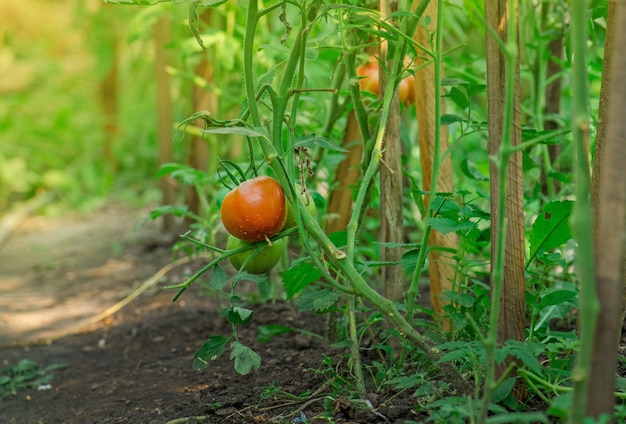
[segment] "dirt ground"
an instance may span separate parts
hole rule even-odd
[[[285,304],[256,306],[253,324],[240,330],[240,339],[262,356],[262,367],[246,376],[237,375],[227,353],[203,371],[192,370],[193,354],[210,335],[229,335],[229,328],[214,300],[191,288],[176,302],[172,302],[173,292],[161,289],[162,285],[181,282],[183,275],[197,269],[201,264],[188,264],[175,269],[137,299],[113,315],[76,333],[76,328],[124,298],[172,260],[171,239],[163,236],[154,222],[145,223],[148,209],[137,210],[115,204],[89,215],[54,218],[32,217],[22,224],[0,251],[0,368],[4,369],[26,359],[36,362],[42,367],[65,363],[66,368],[54,371],[50,385],[21,391],[15,396],[0,400],[0,422],[5,423],[143,423],[193,422],[216,423],[288,423],[329,421],[318,419],[332,393],[319,372],[324,354],[329,352],[318,339],[299,333],[276,337],[265,343],[255,341],[258,325],[279,324],[321,334],[324,324],[322,318],[305,314],[296,314],[292,306]],[[340,399],[334,399],[335,422],[368,423],[384,422],[403,423],[407,419],[415,419],[408,404],[399,397],[387,402],[372,395],[378,414],[354,408]],[[45,345],[31,342],[53,339],[66,332],[74,333]],[[295,397],[308,391],[311,395]]]

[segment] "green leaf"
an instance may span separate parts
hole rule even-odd
[[[257,341],[264,343],[268,342],[275,337],[284,334],[289,333],[294,331],[292,328],[280,325],[266,325],[262,326],[259,326],[257,334]]]
[[[466,94],[457,88],[453,87],[448,95],[461,109],[465,109],[469,107],[469,101],[467,98]]]
[[[188,17],[190,30],[196,39],[196,40],[202,49],[205,50],[206,48],[202,39],[201,35],[199,31],[199,23],[198,2],[193,0],[189,2]]]
[[[207,368],[210,362],[220,357],[224,352],[225,346],[229,339],[222,336],[210,336],[208,340],[202,345],[202,347],[195,352],[192,366],[194,370],[203,370]]]
[[[251,349],[237,341],[233,341],[231,344],[231,350],[230,359],[234,361],[234,367],[237,372],[242,375],[248,375],[252,369],[258,369],[262,360],[259,355]]]
[[[331,241],[336,247],[340,248],[346,246],[347,242],[347,232],[345,231],[339,231],[337,232],[333,232],[328,234],[328,236]]]
[[[441,125],[446,126],[459,122],[466,122],[466,119],[454,114],[442,114],[440,120]]]
[[[318,146],[326,150],[341,152],[347,152],[348,150],[329,141],[326,137],[318,136],[315,134],[309,134],[305,135],[298,136],[294,141],[294,147],[298,147],[302,146],[307,147],[316,147]]]
[[[164,215],[171,214],[177,217],[187,216],[188,210],[187,206],[162,205],[164,206],[159,206],[150,211],[150,219],[155,220]]]
[[[567,302],[571,300],[577,296],[577,292],[569,290],[557,290],[541,296],[541,300],[539,306],[539,310],[543,309],[550,306],[556,305],[560,305]]]
[[[252,320],[253,316],[253,311],[249,309],[241,307],[235,307],[237,306],[231,308],[228,312],[228,320],[232,323],[236,325],[246,325]]]
[[[507,340],[502,350],[507,355],[513,356],[520,360],[524,366],[537,374],[542,375],[542,370],[537,358],[535,351],[535,344],[528,342],[524,342],[513,340]]]
[[[321,290],[304,293],[298,300],[298,308],[299,312],[302,312],[311,310],[315,310],[319,312],[324,311],[331,307],[338,301],[340,296],[336,293],[328,289],[323,289]]]
[[[446,290],[444,293],[446,298],[451,301],[459,304],[463,307],[467,308],[471,308],[474,304],[476,300],[475,297],[467,293],[460,293],[450,290]]]
[[[238,135],[250,137],[259,137],[268,138],[264,132],[255,130],[250,128],[239,126],[231,126],[229,127],[220,127],[210,128],[202,131],[203,133],[210,134],[225,134]]]
[[[478,181],[489,181],[489,177],[481,173],[476,165],[468,159],[464,158],[461,162],[460,167],[461,165],[461,170],[463,174],[472,179]]]
[[[222,290],[227,283],[229,279],[228,275],[227,275],[217,263],[214,267],[209,279],[210,286],[218,290]]]
[[[256,274],[252,274],[245,271],[239,271],[238,273],[233,276],[233,282],[244,281],[249,281],[258,284],[260,284],[264,282],[268,279],[267,275]]]
[[[282,274],[282,277],[285,291],[287,295],[287,299],[289,299],[309,285],[321,278],[322,274],[315,266],[308,262],[298,262]]]
[[[529,234],[530,248],[529,263],[536,257],[539,252],[545,252],[559,247],[563,244],[570,240],[572,236],[568,221],[572,210],[573,201],[565,200],[567,201],[554,201],[546,204],[532,226]]]
[[[492,402],[498,403],[504,400],[510,393],[515,384],[516,380],[515,378],[508,378],[497,387],[493,393],[492,398]]]
[[[444,234],[455,232],[471,230],[477,227],[477,224],[471,221],[464,221],[458,222],[452,219],[440,217],[431,217],[428,222],[432,229],[436,230]]]
[[[494,415],[487,418],[486,422],[489,424],[507,424],[514,423],[525,424],[546,423],[550,422],[547,417],[543,412],[532,412],[528,413],[515,413],[500,415]]]
[[[416,249],[412,249],[407,251],[403,254],[400,262],[403,268],[407,272],[412,272],[416,269],[418,256],[419,256],[420,248]]]

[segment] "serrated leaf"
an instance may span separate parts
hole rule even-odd
[[[446,290],[444,293],[446,298],[453,302],[459,303],[462,307],[469,308],[473,306],[475,302],[476,298],[467,293],[461,293],[450,290]]]
[[[443,234],[446,234],[452,232],[466,231],[471,230],[477,227],[477,224],[471,221],[464,221],[458,222],[452,219],[440,217],[431,217],[428,222],[432,229],[436,230]]]
[[[515,384],[516,380],[515,378],[508,378],[498,386],[495,390],[492,395],[492,402],[497,403],[502,401],[509,395]]]
[[[150,219],[154,220],[164,215],[171,214],[177,217],[181,217],[186,215],[188,211],[187,206],[162,205],[162,206],[157,207],[150,211]]]
[[[233,282],[243,281],[247,281],[252,282],[258,284],[262,283],[268,279],[268,275],[256,274],[252,274],[245,271],[240,271],[233,276]]]
[[[394,389],[400,390],[412,388],[423,384],[424,380],[423,376],[418,374],[414,375],[406,376],[401,376],[390,379],[386,384],[393,385]]]
[[[542,296],[540,301],[539,308],[540,310],[550,306],[556,305],[560,305],[567,302],[571,300],[577,296],[577,292],[568,290],[557,290],[546,294]]]
[[[442,363],[459,360],[462,359],[467,358],[467,352],[463,350],[457,350],[455,351],[451,351],[443,355],[437,362],[438,363]]]
[[[298,310],[302,312],[311,310],[315,310],[320,312],[326,310],[335,304],[339,299],[339,295],[336,293],[328,289],[324,289],[305,293],[298,299]]]
[[[535,354],[534,348],[531,343],[512,340],[508,340],[502,350],[506,355],[510,355],[515,357],[521,361],[523,365],[532,371],[540,375],[542,374],[541,367]]]
[[[236,341],[231,343],[231,350],[230,359],[234,361],[234,367],[237,372],[242,375],[248,375],[252,369],[258,369],[261,362],[260,356],[250,348]]]
[[[302,135],[298,137],[294,140],[294,147],[314,147],[318,146],[326,150],[341,152],[347,152],[348,150],[331,142],[325,137],[319,136],[315,134],[308,134],[306,135]]]
[[[229,279],[228,275],[224,272],[220,266],[216,264],[214,267],[209,279],[210,286],[218,290],[222,290],[227,283]]]
[[[572,235],[568,220],[572,212],[573,201],[565,200],[567,201],[554,201],[545,205],[533,224],[529,234],[530,248],[529,263],[536,257],[539,252],[545,252],[559,247],[571,239]]]
[[[253,311],[249,309],[235,306],[231,308],[228,312],[228,320],[232,323],[236,325],[246,325],[252,320],[253,316]]]
[[[315,266],[308,262],[298,262],[282,274],[282,276],[285,292],[287,295],[287,300],[289,299],[309,285],[321,278],[322,274]]]
[[[203,370],[207,368],[210,362],[220,357],[224,352],[225,346],[229,339],[222,336],[210,336],[208,340],[195,352],[192,366],[194,370]]]

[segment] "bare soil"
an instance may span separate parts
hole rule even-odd
[[[323,318],[308,314],[297,314],[290,304],[255,305],[254,322],[240,331],[240,339],[262,357],[262,367],[246,376],[237,375],[227,353],[203,371],[192,370],[193,353],[212,335],[230,335],[230,329],[214,299],[202,295],[193,287],[176,302],[172,302],[173,292],[160,289],[164,284],[180,282],[189,271],[195,271],[203,263],[192,263],[175,269],[150,290],[112,316],[77,332],[76,327],[120,301],[172,260],[172,238],[163,236],[154,222],[145,223],[148,211],[114,204],[88,216],[73,215],[61,218],[34,217],[22,224],[0,252],[0,368],[4,369],[26,359],[36,362],[42,367],[66,363],[66,368],[54,371],[50,385],[19,391],[16,396],[0,400],[0,423],[166,423],[171,422],[236,423],[300,423],[305,416],[311,422],[329,422],[321,415],[332,414],[334,422],[367,423],[385,422],[400,423],[415,418],[406,399],[397,396],[389,400],[378,394],[371,397],[378,414],[355,407],[343,399],[335,399],[320,372],[323,356],[333,352],[316,338],[300,333],[279,336],[266,343],[256,342],[258,325],[278,324],[322,334]],[[56,339],[65,332],[73,334]]]

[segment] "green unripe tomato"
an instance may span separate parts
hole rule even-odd
[[[283,238],[271,242],[271,247],[267,242],[259,243],[259,247],[261,251],[257,253],[245,264],[245,268],[242,267],[246,261],[257,250],[253,249],[230,256],[229,259],[234,268],[241,271],[246,271],[253,274],[259,274],[268,273],[278,262],[283,254],[286,245]],[[227,239],[227,250],[230,250],[253,244],[239,239],[231,235]]]
[[[303,194],[301,190],[301,186],[299,184],[295,184],[295,190],[303,204],[306,205],[306,208],[311,215],[315,218],[317,217],[317,212],[315,203],[312,197],[308,192]],[[297,226],[296,212],[294,206],[288,203],[287,212],[287,216],[285,224],[283,230],[289,229],[293,227]]]

